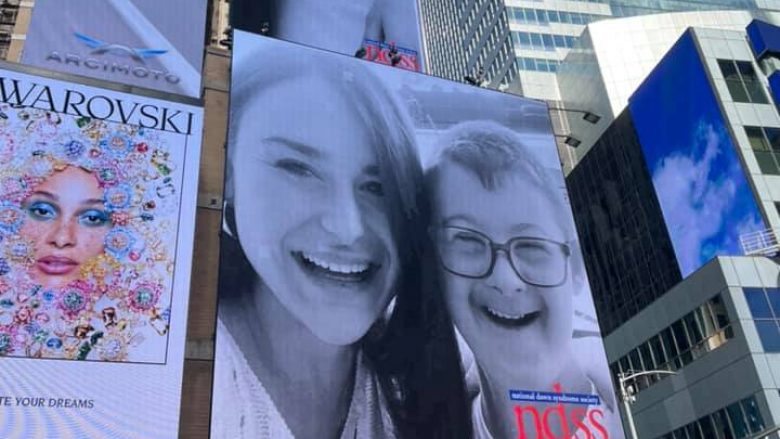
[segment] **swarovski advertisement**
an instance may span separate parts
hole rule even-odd
[[[740,160],[690,31],[684,34],[629,100],[629,108],[661,208],[682,275],[687,276],[718,255],[738,255],[743,253],[740,244],[740,235],[766,229],[755,198],[740,164]]]
[[[178,423],[192,247],[202,112],[199,108],[0,69],[0,287],[0,437],[175,437]]]
[[[234,45],[211,426],[211,438],[288,438],[299,437],[384,438],[554,438],[623,438],[618,412],[546,107],[541,103],[238,31]]]
[[[230,0],[230,23],[233,28],[258,33],[285,40],[378,62],[418,71],[422,69],[421,34],[417,0]]]
[[[22,63],[51,70],[91,77],[193,97],[200,97],[201,74],[206,17],[206,0],[68,0],[64,2],[57,0],[36,0],[21,59]]]

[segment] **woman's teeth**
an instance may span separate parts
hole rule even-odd
[[[356,274],[364,272],[369,269],[369,263],[357,263],[347,264],[328,261],[306,253],[301,253],[302,257],[308,262],[319,267],[336,273],[347,274]]]

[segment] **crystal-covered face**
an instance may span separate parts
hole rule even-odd
[[[31,269],[33,279],[45,287],[61,287],[80,277],[80,269],[85,262],[103,252],[105,236],[111,225],[109,213],[105,210],[103,193],[94,175],[78,167],[69,166],[63,170],[56,172],[36,187],[23,203],[23,209],[27,212],[27,217],[19,233],[34,244],[34,263]]]
[[[248,104],[240,120],[233,145],[236,149],[232,161],[236,224],[241,247],[262,281],[287,311],[324,342],[342,345],[352,344],[363,336],[385,308],[391,297],[399,266],[397,253],[372,136],[368,128],[348,101],[330,88],[327,82],[316,78],[304,77],[285,81],[265,91]]]

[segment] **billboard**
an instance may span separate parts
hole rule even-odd
[[[173,437],[177,436],[187,312],[202,115],[198,107],[27,74],[6,69],[0,70],[0,302],[0,437]]]
[[[211,437],[471,437],[623,437],[613,391],[546,107],[542,103],[238,31],[234,35],[233,62],[212,407]]]
[[[235,29],[258,33],[284,40],[409,69],[422,70],[422,41],[417,0],[340,0],[324,2],[318,1],[271,0],[231,0],[230,5],[230,24]],[[393,52],[397,60],[392,62],[393,55],[388,56],[388,52]]]
[[[390,44],[375,40],[365,39],[363,43],[362,49],[357,52],[356,57],[391,66],[413,71],[420,71],[421,61],[416,51],[397,47],[394,43]]]
[[[207,0],[171,0],[163,2],[152,0],[70,0],[63,2],[56,0],[38,0],[35,4],[21,59],[21,63],[51,70],[85,76],[199,98],[201,90],[201,76]]]
[[[766,229],[758,205],[744,172],[737,152],[697,49],[692,32],[688,31],[677,42],[629,100],[629,108],[661,208],[682,275],[686,277],[717,255],[742,255],[739,238],[743,234]]]

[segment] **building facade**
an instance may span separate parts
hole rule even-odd
[[[631,408],[638,435],[643,438],[676,439],[778,438],[777,428],[780,423],[780,337],[777,327],[780,308],[779,267],[775,259],[751,257],[720,257],[712,261],[627,322],[605,339],[613,376],[656,370],[670,371],[675,374],[646,374],[624,382],[635,400]]]
[[[576,46],[580,35],[588,23],[614,18],[677,11],[691,11],[771,8],[777,0],[725,0],[705,1],[681,0],[660,2],[643,0],[580,0],[568,1],[546,0],[422,0],[420,4],[424,26],[430,73],[453,80],[462,80],[465,76],[475,74],[480,68],[484,69],[487,83],[528,97],[549,100],[559,100],[555,74],[571,48]],[[511,62],[515,71],[507,68]]]
[[[640,437],[671,439],[767,437],[776,438],[780,419],[780,267],[778,258],[780,225],[780,118],[774,96],[778,40],[756,42],[761,33],[734,29],[741,13],[736,13],[724,28],[692,28],[683,32],[623,103],[624,107],[566,179],[571,197],[599,319],[606,334],[607,355],[616,383],[622,383],[634,402],[630,408]],[[760,24],[771,34],[780,29],[764,21]],[[670,21],[681,20],[691,14],[670,15]],[[609,94],[602,91],[602,99],[609,102]]]
[[[659,1],[636,0],[419,0],[428,73],[456,81],[464,81],[466,77],[479,77],[480,84],[527,97],[550,101],[553,127],[559,135],[558,146],[564,170],[567,174],[619,112],[603,102],[588,102],[603,95],[600,84],[590,85],[588,81],[596,80],[602,73],[593,55],[595,50],[617,58],[634,54],[642,57],[641,70],[633,59],[628,70],[615,70],[616,80],[629,95],[685,28],[690,25],[744,26],[751,15],[743,11],[741,20],[736,14],[701,13],[679,18],[673,23],[664,12],[677,11],[749,10],[780,11],[780,0],[724,0],[706,1],[684,0]],[[594,127],[582,120],[582,114],[557,111],[558,107],[589,111],[601,117],[602,121]],[[624,32],[637,35],[637,39],[613,37]],[[574,147],[564,141],[568,136],[576,139]],[[639,21],[613,20],[621,17],[635,17]],[[622,79],[625,72],[633,76],[632,83]],[[606,53],[598,46],[615,46]],[[663,29],[675,26],[676,34]],[[650,48],[631,47],[648,45],[648,37]],[[654,35],[660,36],[661,41],[650,37]],[[608,23],[617,22],[614,28]]]
[[[592,292],[602,331],[607,335],[682,280],[673,249],[653,186],[630,115],[625,111],[610,127],[591,151],[567,177],[567,185],[577,225]]]
[[[467,76],[486,86],[503,90],[519,93],[512,42],[505,8],[502,0],[426,0],[419,2],[420,8],[426,59],[428,73],[445,78],[463,82]]]
[[[579,38],[589,23],[615,18],[647,15],[670,12],[686,11],[751,10],[772,8],[771,2],[758,2],[753,0],[675,1],[621,0],[586,0],[561,2],[553,0],[547,0],[530,2],[523,0],[506,0],[507,13],[513,40],[519,73],[519,79],[524,96],[549,100],[559,100],[555,75],[559,66],[571,49],[578,46]]]
[[[761,223],[759,230],[775,230],[780,227],[780,213],[777,208],[780,198],[780,169],[774,147],[780,117],[772,101],[768,79],[757,63],[742,31],[697,28],[680,39],[695,38],[701,71],[700,75],[684,73],[694,69],[695,65],[680,68],[673,52],[669,53],[628,101],[628,106],[604,132],[566,179],[576,216],[599,314],[607,328],[614,328],[635,314],[705,262],[709,254],[743,254],[746,242],[737,245],[745,230],[729,230],[729,207],[707,214],[719,214],[719,229],[707,231],[710,237],[731,233],[730,243],[700,240],[695,259],[684,253],[681,220],[675,217],[668,204],[670,197],[678,197],[676,209],[689,209],[691,222],[701,217],[692,216],[707,208],[702,199],[708,186],[729,177],[742,186],[740,195],[730,194],[736,206],[741,199],[751,199],[750,204],[739,205],[741,210],[755,210],[754,222]],[[681,157],[687,160],[680,171],[698,172],[698,180],[687,180],[682,175],[675,183],[703,186],[700,192],[678,192],[662,184],[666,165]],[[712,141],[718,142],[718,155],[733,162],[715,163],[705,149],[707,139],[700,139],[702,121],[712,128]],[[664,94],[641,112],[636,111],[641,97],[652,93]],[[654,150],[658,144],[678,144],[663,157]],[[647,127],[680,137],[648,137]],[[681,122],[679,129],[672,120],[692,121],[691,127]],[[703,91],[688,95],[696,86]],[[725,165],[734,168],[727,176]],[[599,301],[610,308],[599,309]],[[670,78],[675,71],[682,78]],[[706,108],[710,98],[713,108]],[[711,253],[702,250],[707,244]],[[690,263],[681,262],[688,256]],[[700,232],[692,228],[683,231]]]
[[[776,24],[780,18],[777,13],[770,11],[707,11],[649,15],[625,18],[599,22],[588,26],[580,37],[579,46],[569,52],[559,68],[557,82],[562,107],[586,109],[598,114],[603,119],[597,124],[589,124],[576,114],[565,114],[564,126],[582,143],[576,148],[568,148],[563,157],[569,161],[570,168],[583,158],[608,127],[610,122],[626,108],[629,98],[656,65],[688,27],[723,29],[742,31],[755,16]],[[613,38],[622,34],[625,38]]]

